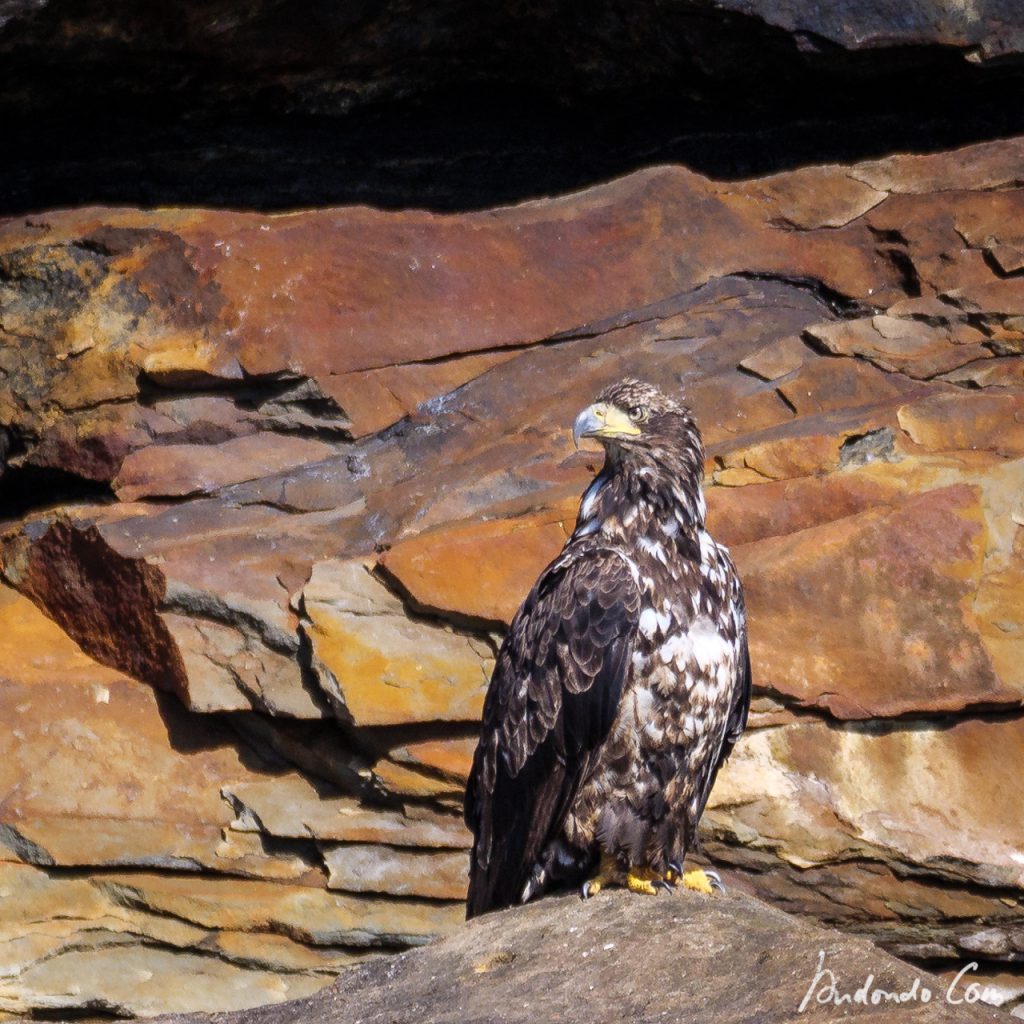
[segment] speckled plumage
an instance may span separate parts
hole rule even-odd
[[[711,538],[704,527],[703,444],[689,411],[651,386],[630,379],[605,390],[591,409],[610,409],[628,428],[629,436],[601,434],[607,453],[604,467],[583,496],[575,531],[557,558],[545,569],[515,617],[499,654],[485,703],[481,736],[466,797],[466,821],[474,833],[467,917],[522,901],[556,885],[580,883],[603,853],[612,855],[623,872],[635,865],[663,874],[670,861],[683,862],[718,770],[745,726],[750,694],[750,672],[741,584],[727,550]]]

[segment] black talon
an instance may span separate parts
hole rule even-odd
[[[683,869],[681,864],[677,861],[670,861],[668,864],[668,869],[674,872],[677,876],[682,877],[683,873]]]
[[[581,887],[580,892],[580,896],[581,900],[585,901],[589,899],[590,895],[589,891],[590,885],[589,881],[584,883]]]
[[[663,890],[669,892],[673,892],[673,887],[663,879],[658,879],[652,883],[656,891]]]
[[[706,870],[705,873],[713,889],[723,893],[727,890],[726,889],[719,874],[715,871],[711,870]]]

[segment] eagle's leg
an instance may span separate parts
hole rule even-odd
[[[614,856],[602,852],[598,872],[581,886],[581,895],[584,900],[597,894],[604,888],[615,883],[621,874],[617,860]]]

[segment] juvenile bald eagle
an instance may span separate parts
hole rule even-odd
[[[701,436],[689,410],[646,383],[627,380],[606,389],[575,421],[574,440],[593,437],[605,447],[605,465],[583,495],[575,530],[558,557],[545,569],[514,618],[498,656],[484,706],[482,731],[466,796],[466,820],[474,835],[466,917],[525,901],[553,887],[583,883],[584,897],[614,883],[648,895],[676,884],[711,892],[709,874],[681,871],[717,773],[746,725],[751,681],[742,589],[728,551],[707,534],[702,487],[704,454]]]

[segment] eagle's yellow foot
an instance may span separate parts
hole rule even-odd
[[[658,890],[654,887],[654,882],[657,877],[649,868],[631,867],[626,874],[626,885],[629,891],[649,895],[656,895]]]
[[[616,859],[606,854],[602,854],[597,874],[582,885],[581,890],[581,897],[585,899],[598,894],[602,889],[614,883],[619,873]]]
[[[714,890],[725,892],[725,887],[718,872],[696,869],[684,873],[682,867],[679,862],[672,860],[669,864],[665,877],[672,886],[682,886],[688,889],[710,895]]]
[[[655,895],[661,890],[671,891],[671,885],[662,875],[648,868],[636,867],[631,867],[626,874],[626,885],[629,891],[649,895]]]
[[[682,884],[687,889],[703,893],[709,895],[713,893],[713,886],[710,878],[707,873],[700,869],[695,869],[684,874],[682,878]]]

